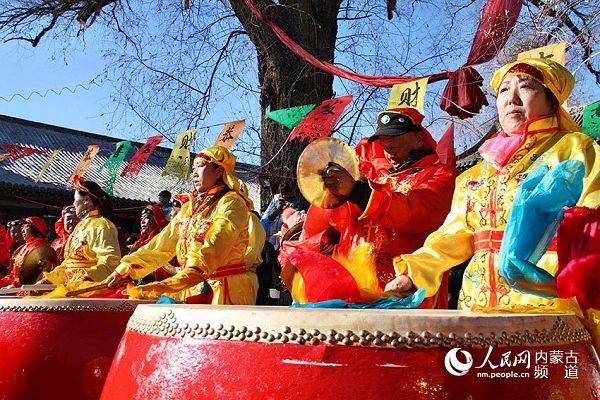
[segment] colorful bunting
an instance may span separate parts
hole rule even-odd
[[[188,179],[190,168],[190,152],[193,136],[199,129],[193,129],[181,132],[180,132],[177,138],[172,152],[167,162],[165,169],[162,174],[164,176],[169,175],[173,175],[182,180]]]
[[[116,175],[119,167],[121,163],[127,154],[131,146],[131,141],[121,141],[116,144],[115,151],[100,168],[99,171],[100,172],[106,167],[108,171],[109,178],[104,187],[105,192],[112,196],[113,196],[114,183],[116,179]]]
[[[53,160],[58,154],[59,152],[63,150],[64,149],[58,149],[54,150],[49,158],[42,168],[37,177],[34,182],[38,182],[46,171]]]
[[[517,59],[520,60],[526,58],[534,58],[551,59],[563,65],[565,64],[566,41],[534,49],[529,50],[518,54]]]
[[[231,149],[245,125],[245,120],[239,120],[237,121],[232,121],[224,124],[224,127],[217,138],[214,146],[222,146]]]
[[[582,132],[596,139],[600,138],[600,100],[584,107],[583,115]]]
[[[352,100],[352,94],[340,97],[331,99],[324,101],[307,115],[293,130],[290,136],[289,141],[298,137],[302,141],[307,139],[311,142],[320,137],[330,136],[336,123],[342,114],[345,108]]]
[[[438,142],[436,149],[440,162],[447,165],[456,166],[456,155],[454,141],[454,123],[451,123],[447,130],[442,136]]]
[[[77,180],[82,180],[90,165],[92,161],[98,152],[101,146],[95,145],[89,145],[87,150],[82,157],[79,163],[72,174],[67,178],[67,182],[73,183]]]
[[[0,162],[5,160],[11,157],[10,153],[3,153],[5,154],[0,154]]]
[[[421,114],[425,114],[424,110],[425,94],[427,89],[428,77],[394,85],[391,92],[387,107],[387,109],[406,107],[417,109]]]
[[[13,162],[21,158],[32,155],[38,153],[45,153],[49,150],[41,150],[35,149],[28,147],[9,144],[1,144],[7,151],[10,155]]]
[[[163,139],[162,134],[157,136],[153,136],[148,138],[146,142],[135,154],[129,162],[129,163],[122,172],[120,176],[127,177],[133,177],[138,175],[143,166],[147,161],[149,157],[154,150]]]
[[[285,126],[290,129],[292,129],[296,127],[304,117],[317,106],[313,104],[308,105],[304,105],[268,112],[266,115],[266,117]]]

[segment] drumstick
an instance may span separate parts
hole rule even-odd
[[[100,289],[108,288],[108,283],[105,282],[100,284],[72,291],[66,293],[66,297],[72,297],[81,294],[90,292],[95,290]],[[131,279],[126,279],[121,282],[122,284],[126,284],[132,281]]]

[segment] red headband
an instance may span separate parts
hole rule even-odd
[[[102,198],[96,195],[83,185],[82,184],[83,180],[81,178],[75,177],[73,180],[72,185],[75,190],[82,192],[91,197],[95,199],[99,202],[100,207],[102,207],[103,203]]]
[[[505,75],[512,74],[526,74],[540,82],[542,84],[544,84],[544,78],[541,72],[534,67],[528,64],[523,63],[519,63],[510,68]]]

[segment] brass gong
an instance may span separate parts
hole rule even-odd
[[[346,169],[356,181],[360,176],[357,157],[353,149],[341,140],[329,137],[324,137],[316,140],[309,144],[300,155],[297,166],[297,176],[299,189],[307,201],[316,206],[325,209],[334,208],[342,204],[346,200],[332,193],[326,188],[321,175],[331,162],[337,163]]]
[[[47,245],[43,245],[35,248],[26,255],[23,261],[19,274],[19,281],[23,284],[35,284],[43,271],[39,262],[44,260],[54,264],[57,260],[57,253],[53,248]]]

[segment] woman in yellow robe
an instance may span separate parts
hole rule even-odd
[[[496,72],[491,83],[498,93],[497,102],[501,131],[487,141],[479,150],[484,160],[458,176],[451,210],[443,225],[426,239],[423,247],[413,253],[397,257],[394,262],[397,276],[385,289],[390,291],[409,292],[415,288],[425,288],[429,297],[438,290],[443,272],[471,258],[464,274],[459,300],[459,309],[489,308],[519,311],[567,311],[580,312],[575,299],[545,298],[515,290],[503,279],[498,270],[499,252],[507,222],[517,190],[530,172],[544,164],[551,169],[565,160],[580,160],[584,165],[583,191],[575,205],[596,208],[600,202],[600,147],[589,137],[579,132],[580,128],[560,105],[564,103],[574,87],[574,78],[563,66],[549,59],[524,59],[506,65]],[[552,244],[536,265],[555,276],[558,266],[556,248]]]
[[[56,268],[49,272],[45,272],[41,283],[65,284],[80,281],[92,281],[99,282],[104,280],[112,273],[118,264],[121,256],[117,229],[112,220],[112,206],[109,197],[97,183],[89,181],[75,182],[74,204],[75,212],[80,219],[64,245],[64,259]]]
[[[127,294],[132,298],[155,299],[165,293],[174,299],[195,302],[204,302],[204,297],[199,296],[208,290],[212,297],[208,296],[212,304],[255,304],[258,282],[255,269],[261,262],[260,255],[266,236],[259,219],[250,211],[253,207],[245,184],[233,175],[236,158],[227,148],[217,146],[203,149],[195,159],[192,168],[195,190],[179,212],[162,231],[147,244],[123,258],[116,270],[107,280],[109,287],[116,287],[126,276],[137,280],[160,268],[175,256],[183,269],[175,275],[165,280],[127,289]],[[197,301],[191,297],[202,298]]]

